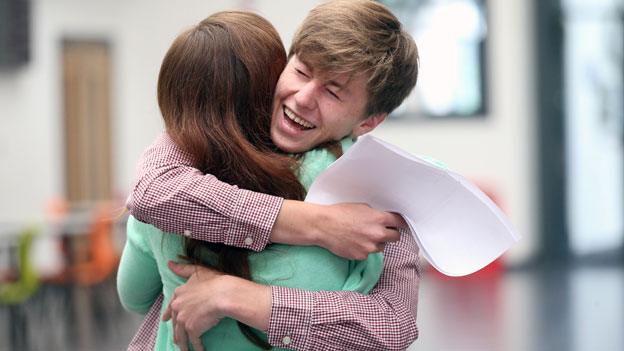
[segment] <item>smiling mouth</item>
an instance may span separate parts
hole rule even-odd
[[[316,126],[310,122],[298,116],[291,110],[285,106],[284,105],[283,110],[284,114],[288,119],[289,120],[298,126],[302,129],[307,130],[316,128]]]

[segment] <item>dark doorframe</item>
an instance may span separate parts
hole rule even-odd
[[[570,257],[570,253],[565,206],[566,202],[565,125],[565,119],[563,81],[564,76],[562,7],[559,0],[535,0],[536,36],[536,61],[538,124],[538,160],[540,219],[539,233],[540,237],[540,250],[538,256],[539,261],[565,261]]]

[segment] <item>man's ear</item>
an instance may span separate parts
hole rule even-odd
[[[355,126],[352,131],[352,137],[357,137],[367,133],[371,131],[377,127],[381,123],[385,120],[388,114],[386,113],[380,113],[368,117],[362,121]]]

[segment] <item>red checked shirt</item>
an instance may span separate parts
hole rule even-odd
[[[403,232],[400,241],[386,245],[384,251],[384,269],[378,283],[368,295],[346,291],[323,291],[315,292],[283,287],[272,286],[272,309],[267,336],[272,346],[298,350],[404,350],[417,338],[416,317],[420,271],[417,246],[409,232]],[[282,198],[241,189],[223,182],[192,167],[189,155],[177,147],[164,132],[146,151],[138,167],[138,180],[128,200],[128,207],[133,216],[164,231],[180,234],[204,241],[215,242],[260,251],[268,244],[272,227],[283,202]],[[163,301],[160,297],[152,307],[130,345],[129,350],[153,350]]]

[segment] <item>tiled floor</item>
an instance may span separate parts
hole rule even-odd
[[[419,306],[420,337],[408,350],[449,351],[624,351],[624,265],[607,266],[571,268],[565,267],[536,267],[477,278],[450,279],[427,273],[422,282]],[[81,288],[45,287],[26,304],[18,308],[0,307],[0,350],[124,350],[140,322],[140,317],[124,311],[118,303],[113,282],[109,281],[97,287]]]
[[[111,350],[124,350],[141,321],[141,317],[127,312],[119,304],[113,279],[92,287],[75,287],[59,285],[44,285],[27,303],[16,306],[0,306],[0,350],[32,351],[45,350],[82,350],[86,351]]]
[[[512,271],[499,276],[479,279],[441,279],[430,274],[422,285],[419,306],[419,323],[421,336],[408,350],[481,351],[565,351],[624,350],[624,265],[570,268],[566,267],[535,267],[531,269]]]

